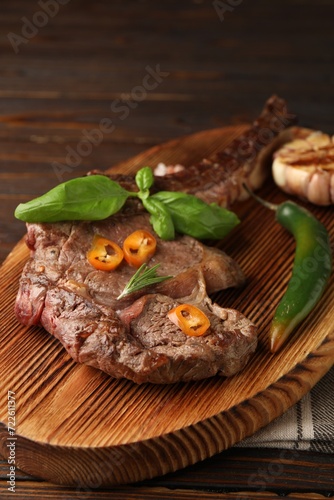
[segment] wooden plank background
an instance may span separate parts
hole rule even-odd
[[[48,1],[2,0],[0,7],[0,263],[25,232],[24,225],[12,216],[16,205],[42,193],[59,182],[52,162],[65,163],[68,150],[77,150],[86,132],[99,128],[102,120],[111,120],[116,128],[88,153],[80,156],[78,164],[64,174],[63,180],[80,175],[93,168],[107,168],[165,140],[201,130],[252,121],[268,96],[275,92],[286,98],[302,124],[330,132],[334,132],[334,52],[334,2],[330,0],[257,0],[227,0],[223,1],[193,0],[158,2],[154,0],[96,0],[49,0],[56,10],[50,15],[37,14]],[[328,455],[302,453],[286,467],[281,475],[262,485],[253,485],[249,494],[249,478],[268,463],[278,463],[276,451],[231,450],[175,476],[135,487],[117,489],[117,498],[193,498],[195,490],[197,498],[267,498],[271,491],[292,495],[296,498],[316,498],[333,493],[333,463]],[[115,498],[116,492],[75,492],[36,482],[22,474],[16,498]],[[157,86],[144,94],[140,89],[148,72],[153,70],[163,73]],[[0,496],[6,498],[6,467],[3,462]],[[231,476],[237,468],[239,476]],[[119,105],[126,107],[121,114]]]

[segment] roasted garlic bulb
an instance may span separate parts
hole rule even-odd
[[[324,133],[301,128],[299,129],[295,139],[287,143],[275,153],[272,169],[275,183],[285,192],[295,195],[312,203],[318,205],[329,205],[334,203],[334,137]]]

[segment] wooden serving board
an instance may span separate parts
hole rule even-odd
[[[213,298],[223,306],[237,308],[259,326],[259,346],[252,360],[242,372],[229,379],[217,377],[194,383],[182,383],[166,386],[146,384],[139,386],[125,380],[114,380],[98,370],[74,363],[58,341],[39,327],[27,328],[19,324],[12,313],[21,271],[29,253],[21,240],[8,257],[0,271],[1,312],[0,317],[0,379],[1,383],[0,428],[0,451],[5,458],[9,456],[8,444],[15,441],[15,465],[30,474],[56,483],[72,485],[83,489],[139,481],[179,469],[218,453],[250,435],[280,415],[303,396],[332,367],[334,356],[333,315],[334,283],[333,276],[325,294],[313,313],[303,322],[287,344],[277,355],[271,355],[268,350],[266,336],[274,310],[287,285],[294,257],[294,243],[292,237],[274,221],[274,214],[251,200],[234,207],[242,222],[219,246],[238,261],[248,277],[248,281],[242,288],[217,294]],[[225,146],[246,128],[242,126],[207,131],[172,141],[149,150],[119,165],[112,171],[132,172],[145,165],[155,166],[159,161],[189,164]],[[7,391],[15,392],[15,437],[8,433]],[[334,221],[332,208],[312,208],[313,212],[325,223],[334,240]],[[276,203],[287,198],[269,181],[259,194]]]

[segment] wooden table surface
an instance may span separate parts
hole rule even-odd
[[[334,2],[330,0],[277,0],[252,2],[248,0],[194,0],[159,2],[152,0],[127,1],[49,0],[32,1],[18,0],[2,0],[0,8],[1,41],[0,114],[0,262],[25,233],[25,226],[12,216],[16,205],[43,193],[61,181],[78,176],[93,168],[105,169],[163,141],[202,130],[251,121],[258,113],[267,97],[274,93],[286,98],[303,125],[334,132],[333,86],[334,82]],[[323,498],[333,495],[333,461],[330,455],[303,451],[282,458],[282,450],[234,448],[181,471],[138,484],[109,489],[59,487],[17,472],[15,498],[83,499],[131,498],[178,499],[274,498],[279,494],[292,498]],[[15,497],[7,488],[8,463],[5,456],[0,463],[0,499]]]

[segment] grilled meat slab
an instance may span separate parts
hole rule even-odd
[[[158,243],[156,252],[149,265],[160,264],[159,273],[163,275],[174,275],[171,279],[117,300],[118,296],[136,270],[124,263],[113,272],[98,271],[89,264],[86,254],[91,245],[94,234],[99,234],[121,245],[128,234],[139,228],[152,231],[147,213],[130,214],[119,214],[100,222],[56,223],[52,224],[28,224],[27,242],[32,254],[22,274],[15,310],[19,320],[26,325],[39,324],[58,339],[75,361],[96,367],[116,378],[127,378],[137,382],[170,383],[178,381],[198,380],[217,374],[232,375],[242,368],[255,348],[257,342],[255,326],[239,312],[221,308],[209,300],[208,293],[244,283],[244,276],[238,265],[222,251],[205,246],[193,238],[182,236],[172,241],[162,241],[155,235]],[[206,312],[211,322],[211,328],[201,337],[188,337],[168,319],[167,314],[170,309],[183,302],[196,305]]]

